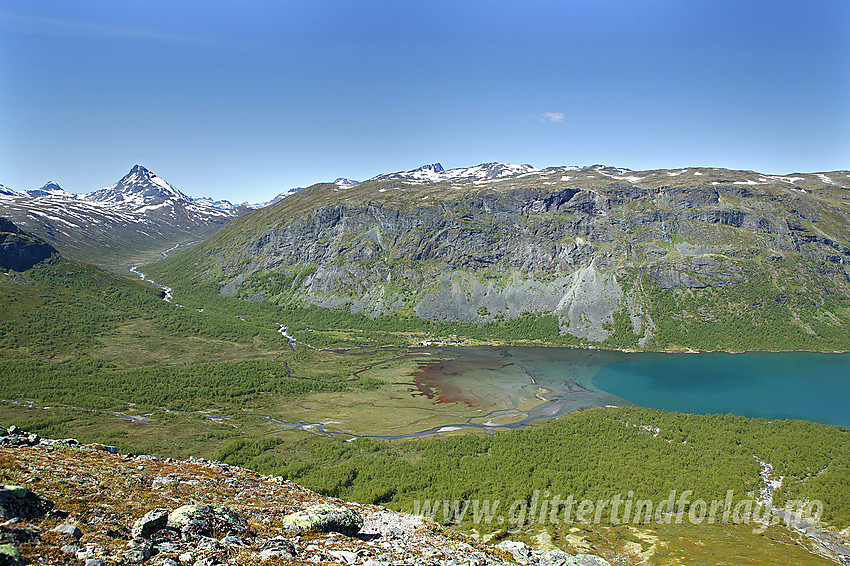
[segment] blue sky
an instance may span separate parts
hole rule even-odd
[[[497,160],[546,166],[602,163],[636,169],[691,166],[717,166],[777,173],[850,169],[850,2],[713,0],[538,2],[351,1],[267,2],[4,1],[0,6],[0,182],[16,189],[36,188],[51,178],[72,192],[85,192],[113,183],[139,162],[190,195],[258,201],[286,189],[343,176],[358,179],[438,161],[448,168]]]

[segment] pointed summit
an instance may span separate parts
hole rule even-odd
[[[120,185],[121,183],[128,185],[136,183],[156,182],[153,180],[158,179],[163,183],[168,184],[157,177],[157,175],[143,166],[136,164],[131,169],[128,174],[123,177],[119,182]]]
[[[136,164],[118,183],[91,193],[86,196],[87,199],[121,205],[126,208],[135,209],[142,207],[149,207],[175,201],[190,202],[190,198],[143,166]]]
[[[33,197],[55,196],[62,197],[71,197],[72,195],[66,191],[57,183],[51,180],[46,183],[45,185],[38,189],[27,190],[26,194]]]

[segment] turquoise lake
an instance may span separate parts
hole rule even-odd
[[[730,354],[720,353],[652,356],[605,365],[593,377],[593,385],[602,390],[624,398],[642,407],[701,414],[724,413],[773,419],[800,419],[835,425],[850,426],[850,354],[788,353]]]
[[[415,394],[424,394],[440,402],[458,402],[481,408],[481,416],[459,422],[456,426],[489,429],[520,428],[538,420],[557,417],[570,412],[596,407],[636,405],[642,407],[697,414],[724,413],[772,419],[797,419],[850,427],[850,354],[789,353],[756,353],[736,354],[714,353],[686,354],[635,353],[559,348],[510,347],[506,348],[456,347],[434,351],[434,361],[423,364],[414,378]],[[418,436],[441,432],[434,428],[410,436]]]

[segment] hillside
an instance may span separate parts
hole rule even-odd
[[[212,284],[223,294],[281,305],[320,306],[378,317],[497,326],[530,314],[552,319],[546,330],[534,337],[546,342],[646,349],[848,349],[850,340],[850,176],[846,171],[780,176],[712,168],[636,171],[600,166],[535,168],[529,165],[489,164],[445,171],[438,165],[382,176],[353,185],[318,184],[234,221],[197,248],[153,267],[157,276],[177,285]]]
[[[5,485],[0,490],[0,510],[7,521],[0,529],[0,564],[40,563],[102,565],[152,562],[166,566],[189,562],[197,566],[221,564],[361,564],[375,566],[390,564],[429,565],[463,564],[506,565],[508,554],[492,546],[472,545],[446,533],[433,522],[373,505],[361,505],[324,497],[278,477],[263,476],[235,466],[199,459],[180,461],[149,456],[117,455],[113,448],[97,444],[84,446],[75,440],[44,440],[15,428],[0,428],[0,477]],[[609,563],[595,556],[550,552],[537,554],[554,566],[604,566]]]
[[[54,254],[56,250],[44,241],[22,230],[12,222],[0,216],[0,269],[7,270],[24,271]]]

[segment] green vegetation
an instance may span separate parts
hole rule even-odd
[[[289,377],[285,365],[271,360],[232,362],[192,363],[175,367],[160,366],[120,370],[113,365],[84,360],[71,360],[60,362],[42,362],[31,360],[0,361],[0,372],[5,376],[3,380],[4,394],[13,398],[32,400],[41,403],[56,403],[114,410],[124,409],[131,403],[139,411],[161,408],[188,410],[227,409],[270,396],[291,396],[314,392],[344,391],[351,388],[366,390],[377,388],[380,383],[367,379],[361,379],[351,384],[348,374],[323,375],[321,379],[302,379]]]
[[[774,464],[777,476],[784,476],[783,487],[775,493],[775,503],[805,498],[822,500],[825,508],[824,519],[839,527],[850,525],[850,430],[799,421],[769,421],[725,415],[698,416],[629,408],[592,410],[537,424],[526,429],[489,435],[469,435],[404,442],[360,440],[354,443],[332,443],[304,438],[295,448],[283,439],[235,440],[215,454],[224,461],[284,476],[327,495],[380,504],[411,512],[414,500],[498,500],[508,504],[516,500],[531,500],[534,490],[597,500],[634,490],[635,498],[666,499],[670,491],[694,490],[693,499],[722,500],[731,488],[739,499],[762,488],[759,459]]]
[[[681,290],[663,290],[645,283],[650,315],[658,327],[645,348],[662,350],[674,346],[699,350],[722,350],[733,351],[756,350],[806,350],[825,351],[850,349],[850,334],[847,330],[850,320],[849,304],[843,296],[835,291],[824,293],[815,301],[805,287],[819,286],[827,290],[835,285],[827,277],[811,275],[802,280],[796,275],[791,275],[795,264],[786,263],[772,267],[774,272],[753,264],[745,282],[723,286]]]

